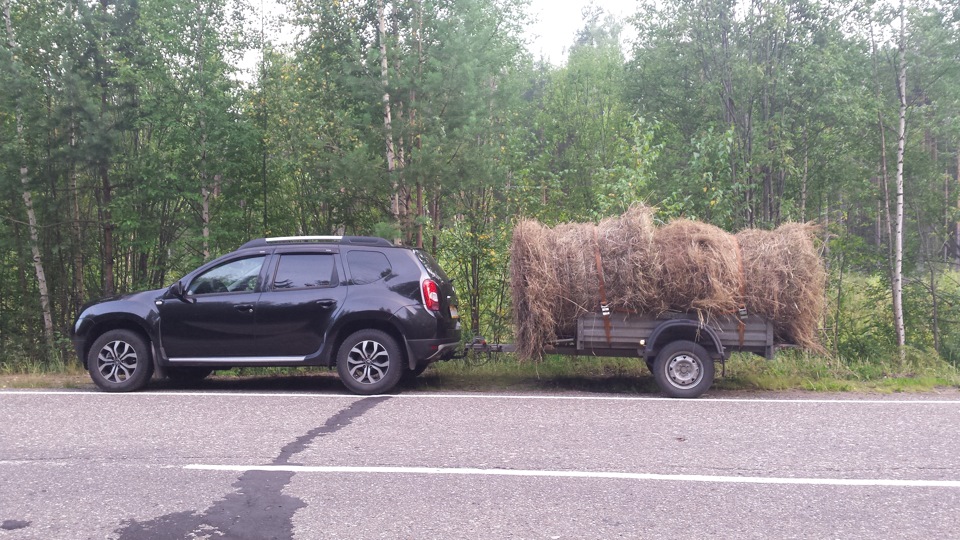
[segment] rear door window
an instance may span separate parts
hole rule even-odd
[[[319,288],[326,288],[338,286],[338,280],[334,254],[281,254],[272,288],[276,290]]]

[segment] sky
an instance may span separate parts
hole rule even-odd
[[[530,15],[539,20],[528,28],[527,36],[531,42],[529,49],[537,58],[541,55],[555,65],[562,65],[566,58],[566,50],[573,42],[576,32],[582,27],[582,9],[592,3],[601,8],[607,13],[622,19],[635,13],[637,6],[637,0],[530,0]]]
[[[604,12],[622,19],[635,13],[639,0],[529,0],[529,14],[534,22],[528,27],[526,35],[530,52],[537,58],[542,57],[554,65],[559,66],[565,63],[567,56],[567,50],[572,44],[576,34],[583,24],[582,10],[592,4],[602,8]],[[240,61],[242,80],[251,80],[260,56],[260,50],[251,50],[246,53]],[[252,3],[259,6],[267,15],[267,20],[276,20],[283,15],[283,9],[276,0],[253,0]],[[281,36],[274,36],[272,41],[283,43],[293,36],[280,31]],[[630,40],[630,30],[628,26],[623,33],[623,39]]]

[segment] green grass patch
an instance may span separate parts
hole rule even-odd
[[[920,392],[942,387],[960,388],[960,372],[952,365],[944,361],[934,354],[911,354],[903,364],[898,359],[845,361],[832,357],[819,356],[797,351],[782,351],[769,361],[753,355],[735,355],[727,364],[726,377],[717,381],[715,387],[736,390],[790,390],[794,389],[829,392],[861,392],[868,391],[891,392]]]
[[[73,357],[65,357],[61,354],[55,354],[48,358],[42,359],[33,358],[25,355],[8,355],[5,360],[0,360],[0,375],[73,375],[86,372],[83,366]]]

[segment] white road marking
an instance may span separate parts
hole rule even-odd
[[[191,464],[183,468],[190,470],[201,470],[239,472],[258,471],[333,474],[406,474],[429,475],[493,476],[604,479],[647,480],[687,482],[798,485],[854,486],[867,487],[917,487],[960,488],[960,481],[942,480],[855,479],[829,478],[791,478],[731,476],[685,475],[591,471],[514,470],[509,469],[447,468],[419,467],[368,467],[269,465],[260,466]]]
[[[401,399],[465,399],[488,400],[533,400],[556,401],[657,401],[681,404],[714,403],[786,403],[815,404],[850,404],[947,405],[960,405],[960,400],[914,399],[834,399],[813,398],[809,399],[791,398],[782,399],[768,398],[710,398],[682,399],[641,396],[577,396],[490,394],[418,394],[414,393],[361,396],[350,394],[304,393],[233,392],[213,391],[206,392],[194,391],[185,392],[173,391],[147,391],[127,393],[115,393],[79,390],[75,391],[61,390],[50,391],[32,390],[0,390],[0,398],[7,396],[38,395],[54,395],[132,399],[139,397],[211,397],[220,398],[231,397],[340,399],[350,399],[357,400],[372,397],[387,397]]]

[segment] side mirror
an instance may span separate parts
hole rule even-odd
[[[177,281],[168,290],[170,295],[186,303],[195,303],[195,299],[187,295],[187,292],[182,281]]]

